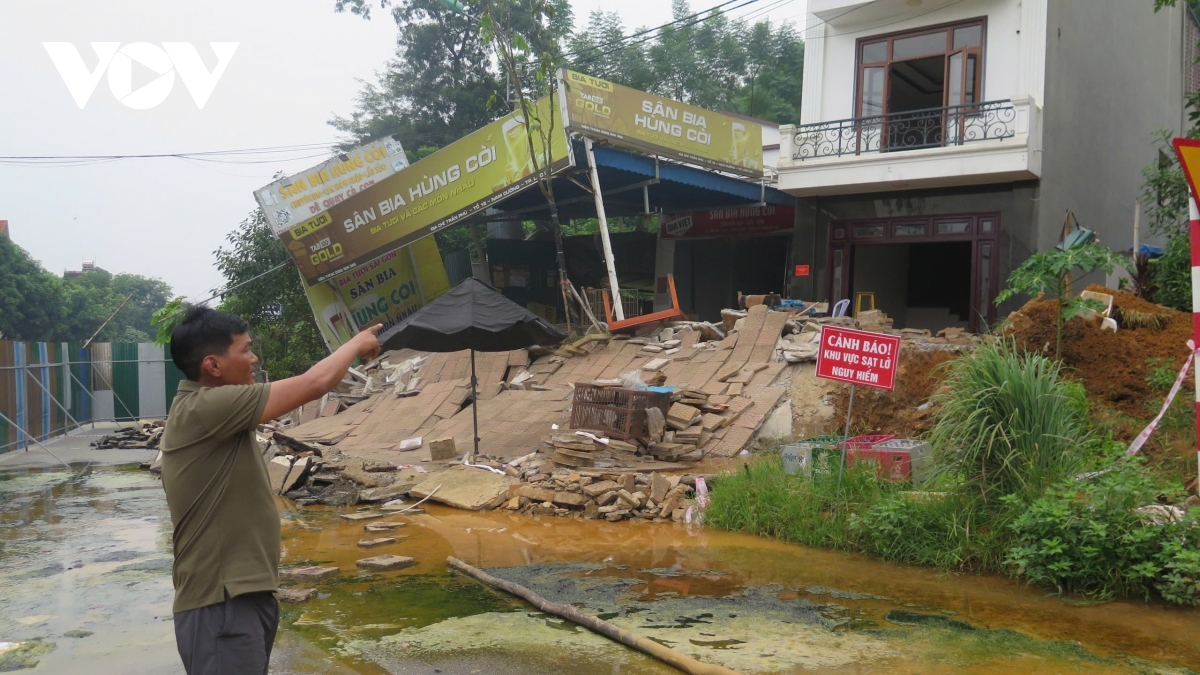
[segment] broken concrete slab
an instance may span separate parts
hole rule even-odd
[[[359,540],[356,546],[363,548],[372,548],[396,543],[398,538],[392,537],[378,537]]]
[[[360,511],[362,512],[357,512],[341,514],[338,516],[344,519],[353,522],[367,520],[381,517],[387,514],[377,511]]]
[[[386,554],[362,559],[356,561],[356,566],[363,569],[374,571],[386,571],[406,568],[416,564],[416,560],[411,557]]]
[[[278,600],[283,603],[296,604],[307,602],[317,595],[317,589],[311,588],[304,589],[292,588],[287,588],[278,590]]]
[[[292,463],[291,459],[286,457],[275,457],[267,463],[268,476],[273,494],[282,494],[284,484],[292,467]]]
[[[606,493],[617,489],[622,486],[613,481],[604,480],[587,485],[582,488],[583,493],[592,498],[597,498]]]
[[[446,471],[430,475],[426,480],[411,489],[408,494],[419,499],[427,498],[457,508],[474,511],[496,508],[509,498],[508,492],[509,486],[519,482],[510,476],[494,473],[480,469],[457,466]]]
[[[438,461],[454,459],[457,455],[454,437],[449,436],[431,440],[429,443],[431,461]]]
[[[553,501],[554,491],[540,488],[530,485],[521,485],[510,491],[513,497],[523,497],[538,503]]]
[[[672,487],[669,480],[664,476],[658,473],[653,473],[651,477],[651,485],[650,498],[653,502],[661,504]]]
[[[368,532],[385,532],[394,530],[406,526],[408,523],[391,521],[383,521],[381,522],[371,523],[364,526],[364,530]]]
[[[295,568],[281,569],[279,572],[279,577],[286,580],[305,581],[316,582],[331,577],[336,576],[340,573],[340,569],[336,567],[320,566],[305,566]]]
[[[308,474],[308,470],[311,460],[309,457],[303,457],[293,463],[281,488],[280,493],[285,494],[295,489]]]
[[[553,493],[552,502],[558,506],[571,507],[581,507],[590,501],[585,495],[572,492],[564,492],[560,491]]]
[[[407,482],[409,483],[396,483],[392,485],[381,487],[362,490],[359,493],[359,501],[364,502],[377,502],[388,501],[408,494],[415,483]]]
[[[341,475],[357,484],[367,488],[375,488],[389,486],[396,478],[390,473],[367,472],[360,468],[351,467],[347,467],[342,470]]]

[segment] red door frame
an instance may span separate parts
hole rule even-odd
[[[999,291],[998,254],[998,238],[1000,227],[1000,214],[995,212],[848,220],[831,222],[828,227],[825,281],[830,305],[841,299],[848,298],[853,272],[854,246],[911,243],[972,242],[972,248],[969,331],[978,332],[996,322],[996,309],[994,300]],[[842,267],[840,288],[833,288],[835,251],[842,251]],[[986,276],[986,295],[981,298],[985,283],[982,260],[985,249],[989,252],[990,263]],[[980,303],[985,305],[981,318]]]

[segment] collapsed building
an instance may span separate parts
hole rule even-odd
[[[721,323],[678,321],[644,328],[641,335],[595,335],[552,349],[477,354],[478,410],[471,410],[468,352],[429,354],[406,350],[387,352],[348,378],[341,390],[299,410],[294,422],[273,430],[266,449],[277,491],[300,504],[348,505],[423,498],[470,510],[505,508],[545,515],[623,518],[685,518],[700,477],[724,465],[717,461],[743,453],[759,439],[791,437],[799,433],[820,432],[830,421],[841,385],[815,378],[808,363],[816,359],[815,339],[824,323],[860,327],[856,319],[811,316],[758,304],[745,311],[726,311]],[[969,348],[972,338],[952,330],[937,338],[924,331],[903,331],[906,350],[952,353]],[[638,381],[650,387],[641,406],[629,403],[622,418],[617,395],[606,398],[607,418],[586,415],[589,391],[627,392]],[[480,455],[471,459],[473,414],[478,414]],[[796,411],[792,399],[816,402]],[[824,408],[824,420],[810,418],[816,408]],[[900,334],[878,324],[865,326]]]

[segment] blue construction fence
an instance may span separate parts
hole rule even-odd
[[[35,439],[42,441],[68,432],[83,425],[99,421],[128,421],[165,418],[183,375],[171,360],[168,347],[151,343],[94,343],[85,348],[81,344],[60,342],[29,342],[0,340],[0,453],[27,448]]]

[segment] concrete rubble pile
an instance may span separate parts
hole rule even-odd
[[[350,374],[338,391],[261,430],[272,489],[301,505],[374,505],[383,510],[412,507],[412,500],[429,500],[468,510],[506,509],[543,515],[621,519],[682,518],[689,505],[699,460],[736,456],[761,437],[790,437],[793,427],[790,385],[797,364],[815,359],[820,326],[827,323],[858,328],[855,319],[811,317],[761,306],[724,311],[721,322],[674,322],[648,327],[633,335],[591,335],[561,347],[476,354],[480,455],[471,459],[473,440],[469,352],[421,353],[406,349],[388,352]],[[644,423],[619,433],[613,428],[572,429],[571,424],[577,387],[623,389],[639,380],[643,385],[666,387],[670,399],[645,409]],[[951,328],[934,338],[926,331],[895,331],[926,349],[964,349],[972,338]],[[878,325],[879,316],[869,314],[867,325]]]
[[[122,428],[114,433],[106,435],[91,443],[91,446],[100,449],[157,449],[166,423],[162,420],[152,420],[150,421],[143,421],[131,427]]]
[[[535,462],[524,471],[527,482],[510,486],[504,509],[538,515],[592,519],[603,518],[611,522],[627,519],[655,520],[660,519],[685,520],[688,507],[695,505],[692,497],[696,482],[695,475],[670,475],[658,473],[613,472],[584,470],[572,472],[556,469],[552,463]]]

